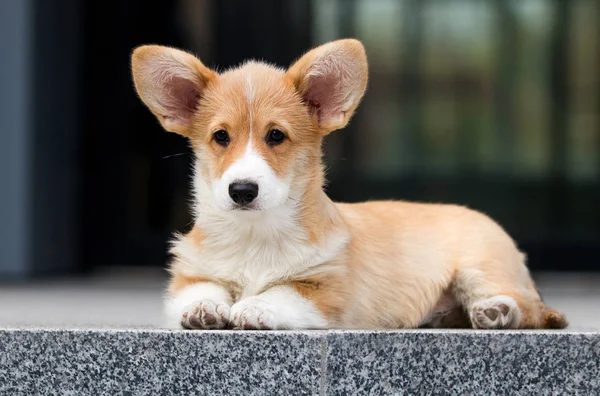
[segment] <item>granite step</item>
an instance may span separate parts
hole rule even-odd
[[[153,329],[0,329],[0,395],[190,395],[194,394],[215,395],[382,395],[386,394],[429,395],[549,395],[569,394],[600,395],[600,331],[452,331],[448,330],[378,331],[173,331]]]

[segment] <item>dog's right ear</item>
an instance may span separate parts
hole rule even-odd
[[[133,53],[131,61],[134,84],[139,96],[157,118],[165,129],[189,137],[192,117],[196,110],[203,91],[209,83],[217,78],[217,73],[204,66],[201,61],[192,55],[176,49],[161,46],[147,45],[136,48]]]

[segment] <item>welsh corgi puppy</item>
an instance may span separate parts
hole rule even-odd
[[[177,236],[172,246],[171,276],[165,303],[169,326],[188,329],[392,329],[426,327],[469,327],[481,329],[564,328],[568,323],[562,314],[545,306],[525,265],[525,257],[503,229],[486,215],[460,206],[386,201],[351,204],[331,202],[323,190],[322,140],[328,134],[346,126],[365,92],[368,76],[367,58],[362,44],[355,39],[329,42],[306,53],[287,70],[253,60],[222,74],[210,69],[191,54],[172,48],[152,45],[136,48],[132,56],[132,75],[139,96],[166,130],[188,137],[196,157],[194,176],[194,227],[188,234]]]

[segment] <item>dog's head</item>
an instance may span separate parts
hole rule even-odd
[[[223,211],[244,210],[264,211],[280,206],[290,199],[299,199],[321,166],[321,141],[323,136],[347,124],[364,93],[367,82],[367,62],[364,48],[359,41],[348,39],[332,42],[318,47],[307,53],[286,71],[263,63],[249,62],[240,67],[220,74],[208,68],[197,58],[183,51],[160,46],[143,46],[136,49],[132,56],[133,77],[138,94],[167,131],[175,132],[189,138],[198,160],[195,179],[197,193]]]

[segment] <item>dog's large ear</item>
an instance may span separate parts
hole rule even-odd
[[[201,61],[192,55],[176,49],[160,46],[149,45],[136,48],[132,55],[132,70],[135,87],[140,97],[167,131],[178,133],[185,136],[189,136],[191,119],[197,108],[202,92],[211,81],[217,78],[217,74],[203,65]]]
[[[344,39],[331,42],[318,47],[308,52],[289,68],[287,75],[307,104],[318,118],[319,131],[324,135],[346,126],[359,103],[366,89],[368,77],[367,57],[363,45],[359,41],[352,39]]]

